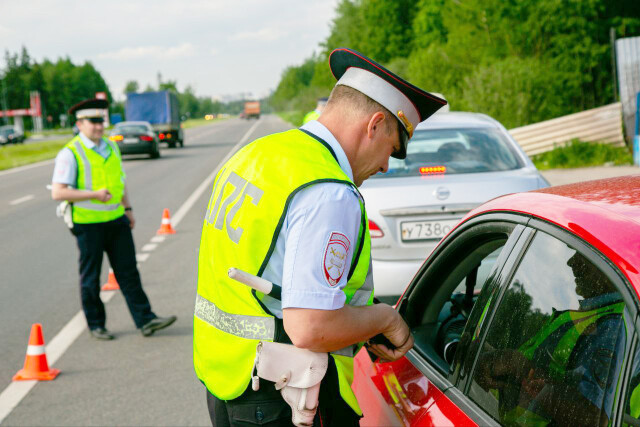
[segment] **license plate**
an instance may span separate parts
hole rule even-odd
[[[435,220],[425,221],[405,222],[401,223],[401,237],[403,241],[427,240],[436,239],[440,239],[446,235],[459,221],[459,219],[454,219],[452,220]]]
[[[123,143],[127,144],[138,143],[139,141],[139,139],[137,138],[124,138],[123,141]]]

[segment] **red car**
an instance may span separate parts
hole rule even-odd
[[[404,358],[388,364],[373,360],[364,348],[356,357],[354,387],[364,413],[361,425],[443,426],[448,425],[640,425],[640,316],[640,175],[557,187],[499,197],[470,212],[436,247],[407,288],[397,307],[415,335],[415,346]]]

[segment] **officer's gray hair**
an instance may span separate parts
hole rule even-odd
[[[385,131],[390,135],[395,127],[397,120],[395,116],[386,108],[363,93],[357,90],[347,86],[339,84],[335,86],[331,93],[324,110],[327,112],[333,109],[339,109],[345,114],[354,116],[367,115],[371,115],[377,112],[383,112],[385,116]]]

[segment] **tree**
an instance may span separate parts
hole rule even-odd
[[[139,86],[138,82],[134,80],[129,80],[131,81],[127,81],[127,82],[124,89],[124,93],[125,95],[129,93],[134,93],[138,92],[139,88]]]

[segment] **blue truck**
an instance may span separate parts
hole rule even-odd
[[[180,120],[178,99],[174,92],[166,91],[159,91],[157,92],[133,93],[127,93],[127,99],[125,109],[125,115],[126,121],[144,121],[149,122],[161,142],[166,142],[170,148],[174,148],[178,143],[182,148],[184,145],[184,135]]]

